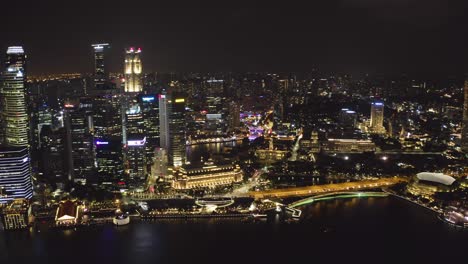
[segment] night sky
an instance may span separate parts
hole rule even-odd
[[[120,1],[116,0],[72,1],[39,0],[35,1],[2,1],[1,6],[0,46],[4,51],[8,45],[23,45],[29,54],[31,74],[93,71],[90,43],[109,42],[112,46],[110,62],[112,71],[122,71],[123,49],[128,46],[142,47],[144,71],[308,71],[314,67],[326,71],[336,71],[356,73],[368,72],[430,74],[462,73],[468,70],[468,17],[464,9],[468,8],[468,1],[438,0],[313,0],[298,2],[290,0],[277,3],[270,1]]]

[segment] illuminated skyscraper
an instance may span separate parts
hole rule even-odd
[[[94,78],[94,85],[96,90],[100,90],[105,89],[106,85],[106,83],[108,80],[108,74],[105,62],[105,58],[106,50],[110,47],[108,43],[103,43],[105,44],[93,44],[92,46],[94,50],[95,65]]]
[[[105,137],[122,137],[122,127],[120,98],[115,95],[105,94],[107,95],[102,95],[93,97],[93,114],[94,136],[98,138]]]
[[[159,111],[160,133],[160,147],[166,150],[167,152],[169,149],[169,126],[168,119],[169,115],[168,110],[168,99],[166,94],[161,94],[158,96],[159,106]]]
[[[157,95],[153,94],[147,94],[145,95],[139,95],[138,99],[143,115],[144,129],[144,133],[147,138],[146,145],[147,161],[148,165],[151,165],[153,160],[154,154],[156,147],[159,147],[160,142],[160,138],[159,109],[159,104]]]
[[[29,151],[27,147],[0,147],[0,204],[20,198],[25,198],[27,199],[32,198],[32,193],[31,170],[29,156]]]
[[[240,126],[240,105],[237,103],[233,101],[229,103],[229,108],[228,106],[229,111],[228,122],[228,126],[230,131],[234,131],[234,130],[239,128]]]
[[[169,152],[168,159],[169,163],[175,167],[182,166],[185,162],[186,148],[185,129],[186,131],[185,123],[185,98],[178,96],[173,96],[169,103],[170,107],[169,112],[170,112],[169,119]]]
[[[125,64],[125,89],[124,89],[126,93],[137,93],[142,92],[143,88],[141,75],[142,73],[142,65],[140,56],[141,50],[139,47],[136,51],[133,47],[127,50],[126,49]]]
[[[160,144],[161,148],[166,149],[168,157],[168,164],[175,167],[182,166],[185,162],[186,141],[185,138],[185,98],[178,96],[172,96],[172,98],[162,93],[159,97],[159,109],[160,131]]]
[[[67,154],[69,173],[69,179],[75,178],[76,179],[83,179],[90,175],[93,172],[95,159],[93,145],[93,136],[92,132],[93,128],[92,115],[92,106],[90,102],[83,98],[78,105],[65,104],[65,124],[67,136]]]
[[[466,80],[464,86],[464,99],[463,112],[462,131],[462,139],[461,143],[462,149],[464,152],[468,153],[468,80]]]
[[[5,69],[2,75],[2,84],[0,87],[2,125],[4,133],[5,143],[9,146],[29,146],[29,124],[27,98],[27,92],[25,86],[26,75],[25,71],[26,57],[22,48],[23,47],[9,47],[7,51],[7,56],[5,64]]]
[[[97,169],[101,176],[106,176],[106,177],[119,179],[123,173],[123,157],[121,139],[118,137],[111,137],[109,138],[102,138],[95,140],[96,158]]]
[[[129,135],[126,145],[126,171],[131,179],[136,179],[145,180],[147,175],[147,170],[146,147],[146,137],[139,135]]]
[[[371,115],[369,131],[372,133],[380,134],[385,133],[385,129],[383,125],[384,117],[384,103],[380,101],[375,101],[371,103]]]

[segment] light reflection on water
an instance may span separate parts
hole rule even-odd
[[[85,228],[74,230],[51,230],[31,235],[29,232],[0,232],[0,264],[13,264],[97,263],[128,264],[153,263],[290,263],[303,263],[304,259],[313,258],[318,263],[342,262],[349,260],[347,256],[365,251],[366,255],[359,255],[360,263],[373,263],[384,256],[387,261],[397,263],[404,255],[405,263],[413,260],[417,263],[432,263],[437,260],[453,261],[455,257],[463,255],[468,233],[448,227],[440,221],[430,212],[392,197],[382,198],[356,198],[322,201],[302,207],[304,218],[298,222],[289,224],[281,221],[280,215],[275,215],[271,221],[255,223],[246,223],[236,219],[160,220],[150,222],[132,221],[130,225],[118,227],[110,226]],[[423,254],[419,252],[431,252],[431,254]]]

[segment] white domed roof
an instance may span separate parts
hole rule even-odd
[[[452,177],[444,174],[442,173],[422,172],[417,174],[417,179],[427,181],[439,183],[446,185],[452,185],[455,180],[456,179]]]

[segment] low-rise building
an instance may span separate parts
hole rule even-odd
[[[79,201],[74,201],[68,200],[66,201],[61,201],[57,209],[55,218],[56,224],[61,226],[66,225],[77,225],[80,211]]]
[[[323,143],[322,148],[325,152],[338,153],[355,153],[372,152],[376,152],[376,146],[373,142],[369,140],[353,139],[328,139],[328,141]]]
[[[16,199],[11,203],[3,210],[2,215],[3,225],[6,230],[14,230],[23,229],[28,227],[28,214],[29,204],[28,200],[24,199]]]
[[[190,165],[186,165],[174,170],[174,179],[171,186],[175,189],[183,189],[206,188],[213,188],[218,186],[227,185],[238,182],[241,182],[243,178],[243,173],[238,164],[218,165],[211,164],[201,167],[191,167]]]

